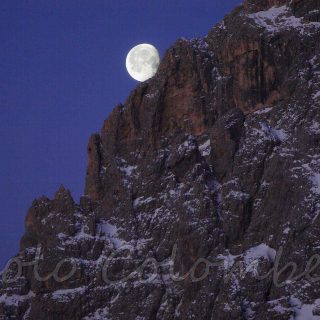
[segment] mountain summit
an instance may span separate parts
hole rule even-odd
[[[0,319],[110,319],[114,320],[171,319],[280,319],[320,319],[320,237],[320,0],[246,0],[202,39],[179,39],[166,53],[155,77],[138,85],[123,104],[116,106],[98,133],[91,136],[88,145],[88,160],[84,194],[78,205],[62,185],[52,200],[44,197],[34,200],[25,220],[25,233],[21,240],[20,251],[0,277]]]

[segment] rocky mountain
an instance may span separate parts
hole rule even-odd
[[[280,319],[320,319],[320,21],[320,0],[246,0],[202,39],[179,39],[166,53],[155,77],[137,86],[124,104],[116,106],[98,133],[91,136],[88,145],[88,161],[84,195],[77,205],[68,190],[61,186],[53,199],[42,197],[34,201],[26,216],[25,229],[18,255],[11,260],[1,275],[0,294],[0,319],[110,319],[114,320],[181,319]]]

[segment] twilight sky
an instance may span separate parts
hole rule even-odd
[[[32,200],[44,194],[51,197],[62,183],[69,188],[77,201],[83,192],[86,162],[86,146],[90,134],[99,131],[103,121],[117,103],[123,102],[137,84],[127,73],[125,67],[125,58],[130,48],[139,43],[151,43],[157,47],[162,57],[165,51],[179,37],[192,38],[206,35],[209,29],[242,0],[108,0],[76,0],[60,1],[50,0],[0,0],[0,137],[1,141],[0,164],[0,269],[18,251],[20,239],[24,230],[24,219]]]

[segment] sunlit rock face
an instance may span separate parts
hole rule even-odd
[[[286,281],[291,270],[284,271],[279,279],[272,277],[272,268],[280,270],[288,261],[297,265],[296,275],[302,274],[309,259],[320,253],[320,46],[319,1],[253,1],[248,0],[228,15],[202,39],[179,39],[167,52],[154,78],[139,85],[123,104],[116,106],[98,133],[90,136],[84,195],[78,204],[73,200],[69,191],[61,186],[53,200],[43,197],[34,201],[26,217],[26,228],[17,257],[25,265],[16,281],[5,282],[19,271],[14,263],[2,278],[0,292],[0,318],[7,319],[204,319],[307,319],[319,313],[320,286],[309,277],[301,277],[296,281]],[[260,275],[271,274],[263,279],[257,279],[257,271]],[[39,266],[35,273],[35,259]]]

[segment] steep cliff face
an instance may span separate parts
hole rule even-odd
[[[61,187],[53,200],[44,197],[34,201],[26,217],[26,231],[21,241],[21,250],[6,272],[2,273],[0,292],[0,319],[261,319],[319,319],[320,291],[316,276],[320,271],[320,64],[320,4],[318,0],[290,1],[272,0],[260,1],[247,0],[209,32],[204,39],[178,40],[167,52],[155,77],[139,85],[131,94],[125,103],[116,107],[105,122],[99,134],[93,134],[88,143],[88,162],[84,195],[77,205],[68,191]],[[288,279],[295,263],[294,276],[306,271],[300,278]],[[289,263],[278,279],[276,271]]]

